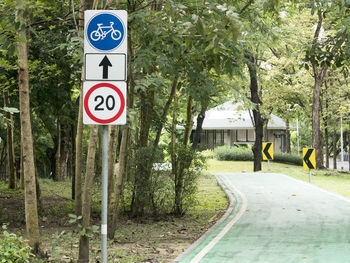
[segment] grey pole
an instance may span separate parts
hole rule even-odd
[[[103,125],[102,136],[102,200],[101,213],[102,211],[101,220],[101,262],[103,263],[107,263],[107,213],[108,180],[108,125]]]
[[[309,183],[311,183],[311,169],[309,169]]]
[[[268,166],[268,170],[270,170],[270,162],[271,161],[267,160]]]

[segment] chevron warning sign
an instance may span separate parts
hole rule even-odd
[[[313,148],[303,148],[303,168],[306,169],[315,169],[316,165],[316,160],[315,149]]]
[[[263,142],[263,160],[273,160],[273,143],[271,142]]]

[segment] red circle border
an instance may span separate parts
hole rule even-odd
[[[101,124],[108,124],[113,122],[117,120],[122,114],[125,108],[125,99],[123,94],[119,88],[114,85],[110,83],[98,83],[90,88],[86,94],[84,100],[84,108],[87,115],[94,121]],[[88,106],[88,102],[90,95],[97,89],[102,87],[105,87],[113,89],[118,95],[120,99],[121,103],[120,108],[116,115],[111,118],[107,119],[101,119],[94,116],[91,112]]]

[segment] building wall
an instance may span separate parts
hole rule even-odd
[[[217,146],[223,145],[230,146],[242,144],[253,144],[255,140],[255,130],[250,130],[245,129],[241,130],[206,130],[202,131],[200,139],[200,149],[213,149]],[[274,152],[283,152],[285,143],[285,130],[268,130],[267,137],[267,142],[273,142],[274,146]]]

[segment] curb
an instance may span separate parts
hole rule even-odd
[[[182,253],[173,260],[172,263],[178,263],[182,260],[184,259],[195,249],[215,230],[224,223],[224,222],[232,213],[235,207],[236,203],[236,199],[233,194],[224,183],[221,178],[220,179],[218,175],[214,175],[219,185],[225,193],[229,200],[229,205],[224,215],[207,231],[189,247]]]

